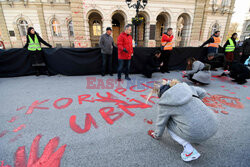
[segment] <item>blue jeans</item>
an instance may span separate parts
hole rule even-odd
[[[119,79],[121,78],[121,74],[123,71],[124,68],[125,77],[128,77],[129,73],[130,65],[130,60],[128,60],[118,59],[118,70],[117,71],[118,75],[118,79]]]

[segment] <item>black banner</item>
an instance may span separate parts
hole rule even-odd
[[[49,71],[53,74],[59,74],[72,76],[73,75],[83,75],[100,74],[101,70],[102,61],[101,52],[99,48],[54,48],[50,49],[46,48],[43,50],[46,61],[48,65]],[[21,49],[16,49],[0,50],[0,77],[14,77],[18,76],[31,75],[35,74],[35,71],[31,65],[31,59],[28,55],[27,49]],[[194,57],[198,59],[207,54],[207,48],[189,47],[185,47],[183,48],[175,48],[173,49],[169,64],[170,70],[181,70],[185,69],[186,65],[186,60],[190,57]],[[145,70],[147,65],[146,63],[150,56],[153,56],[154,51],[160,49],[160,48],[138,47],[134,49],[134,55],[131,61],[131,73],[141,73]],[[117,52],[117,48],[114,48],[113,59],[113,69],[116,73],[118,59]]]

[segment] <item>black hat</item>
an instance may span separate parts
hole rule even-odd
[[[107,32],[108,30],[112,31],[111,27],[107,27],[106,30]]]
[[[158,94],[159,99],[160,98],[164,92],[168,90],[170,87],[167,83],[166,85],[162,85],[160,88],[160,90]]]

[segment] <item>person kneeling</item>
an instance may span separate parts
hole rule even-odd
[[[233,78],[232,82],[237,82],[239,84],[243,84],[247,83],[247,79],[250,79],[250,70],[246,66],[241,63],[237,62],[233,62],[229,67],[229,71],[225,71],[220,75],[223,76],[228,76],[232,78]]]
[[[189,86],[185,83],[181,83],[177,80],[173,80],[169,83],[165,83],[159,88],[160,85],[155,85],[155,86],[148,98],[148,100],[153,93],[157,93],[159,98],[159,109],[156,124],[156,130],[149,130],[148,135],[155,139],[160,139],[166,127],[168,132],[173,139],[174,140],[183,146],[184,150],[181,154],[181,158],[185,161],[189,161],[197,159],[200,157],[200,153],[190,144],[193,143],[199,143],[208,139],[216,133],[218,128],[218,124],[216,119],[212,110],[203,103],[202,100],[206,95],[206,91],[200,87]]]
[[[192,70],[185,73],[184,77],[186,77],[193,82],[196,83],[205,85],[210,84],[211,80],[210,64],[205,64],[199,61],[198,61],[194,58],[189,58],[187,62],[187,70]]]

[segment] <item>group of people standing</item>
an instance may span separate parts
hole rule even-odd
[[[221,41],[220,36],[220,31],[216,31],[208,40],[201,45],[201,48],[208,44],[208,54],[202,57],[200,61],[193,58],[187,60],[187,70],[191,70],[183,76],[196,83],[203,84],[209,84],[211,75],[209,70],[216,70],[213,61],[218,55],[218,50],[220,46]],[[156,50],[153,56],[146,62],[145,66],[151,66],[143,72],[146,77],[151,78],[153,72],[157,70],[163,73],[165,72],[169,73],[169,66],[168,64],[172,53],[173,47],[173,29],[168,27],[167,32],[162,34],[161,43],[161,50]],[[119,36],[117,40],[118,56],[118,61],[117,78],[120,82],[122,73],[125,73],[125,80],[132,80],[129,76],[130,65],[133,54],[133,40],[131,35],[132,29],[131,25],[126,25],[124,31]],[[41,43],[42,43],[52,49],[52,46],[43,40],[35,31],[33,27],[29,27],[28,30],[26,43],[24,47],[28,49],[32,61],[32,65],[36,71],[36,75],[45,74],[50,75],[48,70],[46,61],[42,53]],[[243,76],[233,75],[236,81],[240,84],[243,84],[247,81],[245,80],[250,78],[250,73],[248,68],[243,68],[242,64],[235,63],[234,53],[236,46],[237,33],[234,33],[231,38],[228,39],[223,48],[225,53],[224,64],[224,70],[230,70],[235,69],[235,65],[238,73],[240,68],[245,71],[246,74]],[[113,58],[113,49],[115,46],[114,41],[111,35],[112,31],[111,27],[106,27],[106,33],[101,36],[99,41],[99,45],[101,49],[102,61],[102,66],[101,75],[105,76],[107,67],[108,67],[108,73],[113,76],[112,62]],[[227,73],[222,75],[228,75]]]

